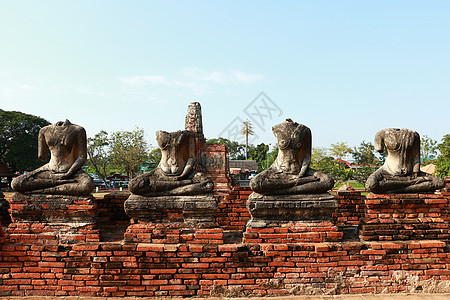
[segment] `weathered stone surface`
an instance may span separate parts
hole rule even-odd
[[[150,197],[155,196],[169,196],[194,195],[207,193],[213,189],[213,184],[211,180],[202,173],[193,169],[193,163],[187,162],[184,169],[181,174],[176,175],[172,174],[168,175],[165,171],[166,167],[170,168],[162,163],[155,169],[142,175],[136,177],[131,180],[129,184],[129,189],[133,194],[146,196]],[[163,156],[163,159],[169,160],[168,158]]]
[[[49,149],[51,154],[50,161],[43,166],[33,171],[15,178],[11,184],[12,188],[17,192],[29,194],[48,194],[65,195],[86,196],[90,194],[94,188],[94,183],[90,176],[85,172],[81,168],[87,160],[87,146],[86,133],[83,127],[73,124],[66,120],[42,128],[39,133],[38,144],[38,158],[43,161],[47,160]]]
[[[52,223],[57,222],[75,222],[92,223],[96,221],[96,209],[95,198],[91,195],[86,197],[65,195],[54,195],[38,194],[26,195],[19,193],[14,193],[10,202],[11,215],[14,222],[21,222],[25,221],[34,222]]]
[[[388,128],[378,132],[375,137],[375,149],[382,153],[386,149],[387,155],[385,163],[366,180],[366,189],[374,193],[380,194],[387,193],[418,193],[433,192],[437,189],[443,188],[445,184],[443,180],[437,177],[420,171],[420,137],[418,133],[408,129]]]
[[[188,112],[185,119],[185,130],[191,131],[196,133],[203,134],[202,115],[202,113],[200,103],[196,102],[193,102],[189,104],[188,108]]]
[[[174,132],[156,131],[156,138],[162,153],[162,158],[157,168],[140,176],[134,178],[129,184],[129,189],[133,194],[145,196],[191,195],[204,194],[212,191],[214,186],[211,180],[202,173],[195,169],[201,160],[199,153],[198,145],[203,139],[201,117],[201,109],[199,103],[194,103],[190,104],[186,118],[186,130]]]
[[[246,227],[266,227],[275,224],[280,224],[284,222],[315,220],[331,220],[332,213],[337,209],[338,204],[334,197],[328,193],[320,194],[286,195],[264,195],[252,193],[247,202],[247,207],[251,214],[251,218]]]
[[[255,176],[250,182],[250,186],[252,190],[258,193],[266,195],[310,194],[321,193],[325,193],[333,187],[334,183],[330,176],[310,168],[311,156],[312,138],[310,129],[306,126],[292,121],[291,119],[287,119],[286,121],[280,124],[273,126],[272,130],[277,139],[279,151],[277,158],[269,168]]]
[[[174,211],[178,211],[182,214],[182,218],[175,221],[200,223],[205,222],[212,222],[214,219],[214,215],[217,209],[217,201],[213,196],[209,195],[183,196],[170,196],[148,197],[136,195],[131,195],[125,202],[125,212],[132,218],[142,221],[153,222],[161,221],[170,222],[170,213]]]

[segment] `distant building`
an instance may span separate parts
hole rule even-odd
[[[230,160],[229,163],[230,173],[248,173],[253,171],[254,172],[258,170],[257,162],[254,160]]]

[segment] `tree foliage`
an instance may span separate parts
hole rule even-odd
[[[144,129],[137,128],[133,131],[122,131],[112,132],[110,140],[111,154],[111,159],[115,167],[122,171],[126,172],[131,178],[139,171],[140,167],[148,158],[148,144],[144,137]]]
[[[356,146],[351,150],[351,154],[354,160],[354,163],[357,165],[367,166],[380,165],[381,163],[380,159],[377,157],[376,152],[374,146],[371,142],[362,141],[359,146]]]
[[[30,171],[35,169],[43,164],[37,158],[37,153],[38,135],[41,128],[50,124],[48,121],[42,118],[21,112],[11,111],[5,111],[0,109],[0,162],[4,162],[8,164],[9,168],[13,171],[17,171],[21,172],[26,171]]]
[[[161,161],[162,155],[161,150],[160,148],[156,148],[152,150],[151,150],[149,154],[149,159],[148,157],[149,164],[152,169],[157,167],[160,161]]]
[[[341,160],[353,151],[352,150],[345,142],[338,142],[335,144],[331,144],[330,149],[330,154],[336,159]]]
[[[321,164],[322,160],[323,160],[328,157],[329,157],[327,153],[328,152],[326,148],[322,147],[312,147],[311,162],[311,168],[318,170],[322,167]]]
[[[446,134],[442,139],[440,144],[438,146],[440,154],[436,161],[436,170],[435,174],[441,177],[450,176],[450,134]]]
[[[88,138],[87,143],[87,147],[88,159],[87,166],[93,168],[98,175],[106,182],[106,178],[110,169],[111,164],[110,149],[110,144],[108,134],[107,132],[102,130],[98,133],[92,138]]]
[[[263,143],[261,143],[252,149],[250,159],[255,160],[258,166],[258,170],[261,171],[267,169],[268,162],[267,157],[268,159],[268,154],[269,146]]]
[[[278,155],[279,150],[278,146],[275,146],[272,151],[271,150],[268,154],[267,161],[267,166],[270,167],[273,163],[277,157]]]
[[[328,156],[323,158],[319,161],[312,164],[313,168],[331,176],[337,185],[338,185],[353,178],[353,174],[354,174],[353,170],[349,168],[344,164],[330,156]]]
[[[364,184],[367,180],[370,175],[374,172],[376,168],[369,166],[361,166],[361,167],[354,169],[353,170],[352,179],[355,180],[360,183]]]
[[[421,137],[420,144],[420,151],[421,161],[425,163],[429,162],[437,158],[438,150],[439,148],[436,140],[434,140],[426,135],[425,135]]]

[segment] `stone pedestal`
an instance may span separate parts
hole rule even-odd
[[[182,196],[168,196],[148,197],[136,195],[131,195],[125,202],[125,211],[131,219],[131,223],[128,227],[124,237],[126,242],[153,243],[184,243],[223,244],[223,230],[219,228],[216,222],[215,217],[218,205],[216,199],[210,195]]]
[[[252,217],[247,224],[243,240],[244,243],[278,243],[311,242],[338,241],[342,239],[342,234],[332,222],[332,215],[339,205],[332,195],[326,194],[280,195],[272,195],[266,196],[256,193],[252,193],[247,202],[247,206]]]
[[[331,221],[332,213],[338,208],[338,203],[331,194],[314,194],[292,195],[273,195],[265,196],[257,193],[253,193],[248,197],[247,206],[252,218],[248,222],[247,227],[256,228],[261,228],[273,224],[291,221]]]
[[[448,198],[442,195],[434,194],[375,194],[371,193],[366,196],[364,207],[364,211],[360,233],[360,238],[365,241],[407,240],[450,240],[450,231],[448,209]]]
[[[26,195],[19,193],[15,193],[10,201],[10,209],[12,222],[8,227],[6,231],[8,240],[17,241],[24,243],[49,244],[64,243],[95,242],[100,240],[100,233],[97,227],[97,213],[95,199],[92,195],[85,197],[61,195],[52,195],[34,194]]]

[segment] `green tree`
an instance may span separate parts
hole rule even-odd
[[[367,179],[375,170],[377,166],[381,165],[381,161],[378,157],[373,144],[370,142],[362,141],[359,146],[356,146],[352,149],[351,154],[354,160],[354,164],[357,165],[357,168],[353,169],[352,179],[353,179],[360,183],[365,183]]]
[[[240,144],[236,141],[231,141],[225,138],[212,138],[214,139],[209,139],[205,142],[208,144],[225,144],[227,147],[229,152],[229,156],[231,160],[241,160],[245,159],[244,148],[245,150],[245,145],[241,144]]]
[[[144,130],[137,127],[134,131],[123,131],[113,132],[110,139],[111,155],[112,164],[122,171],[126,172],[130,178],[133,178],[134,174],[138,172],[141,166],[148,158],[148,144],[144,137]]]
[[[440,177],[444,178],[446,176],[450,176],[450,134],[446,134],[442,139],[440,144],[438,146],[440,154],[437,159],[435,165],[436,163],[436,169],[435,174]]]
[[[263,143],[262,143],[258,145],[251,151],[251,159],[256,161],[258,166],[258,170],[261,171],[266,169],[267,167],[268,162],[267,157],[268,159],[268,154],[269,146]]]
[[[348,180],[352,179],[354,174],[353,170],[348,167],[342,160],[349,154],[353,151],[345,142],[339,142],[335,144],[331,144],[329,151],[331,155],[334,159],[331,163],[327,164],[328,170],[324,172],[328,174],[335,180],[337,186]]]
[[[157,167],[162,157],[161,149],[160,148],[156,148],[152,150],[151,150],[149,154],[149,161],[148,159],[151,168],[153,169]]]
[[[367,166],[363,166],[356,169],[353,169],[352,179],[356,180],[358,182],[364,184],[367,180],[370,175],[375,171],[374,167]]]
[[[5,111],[0,109],[0,162],[5,162],[13,172],[17,171],[21,172],[34,170],[43,164],[37,159],[37,153],[38,135],[41,128],[50,124],[48,121],[42,118],[21,112],[11,111]]]
[[[278,155],[279,149],[277,145],[273,148],[273,150],[268,153],[267,162],[266,166],[269,167],[271,166],[277,157]]]
[[[352,169],[347,168],[346,164],[339,162],[341,161],[336,161],[333,157],[327,156],[316,162],[312,165],[313,168],[331,176],[335,182],[335,186],[339,186],[344,182],[349,180],[353,178],[354,173]]]
[[[335,144],[331,144],[330,151],[329,149],[331,156],[332,156],[336,159],[341,160],[353,151],[352,150],[345,142],[339,142]]]
[[[248,136],[254,134],[253,127],[250,121],[248,120],[247,120],[243,122],[242,129],[242,134],[245,135],[246,140],[245,143],[245,158],[247,161],[248,157]]]
[[[321,166],[321,161],[326,158],[330,156],[327,155],[327,149],[323,147],[312,147],[311,162],[311,168],[315,169],[316,170],[320,170]]]
[[[111,166],[110,147],[110,143],[107,131],[102,130],[98,133],[92,138],[88,138],[87,143],[87,149],[88,157],[87,166],[94,169],[95,173],[98,175],[106,182],[106,178]]]
[[[426,135],[425,135],[421,137],[420,146],[420,151],[421,161],[425,163],[429,163],[433,160],[437,158],[438,147],[437,142],[437,141],[432,139]]]
[[[355,146],[350,152],[354,160],[354,163],[358,165],[368,166],[379,165],[381,164],[379,159],[377,157],[376,152],[374,146],[371,142],[368,142],[362,141],[360,145],[357,147]]]

